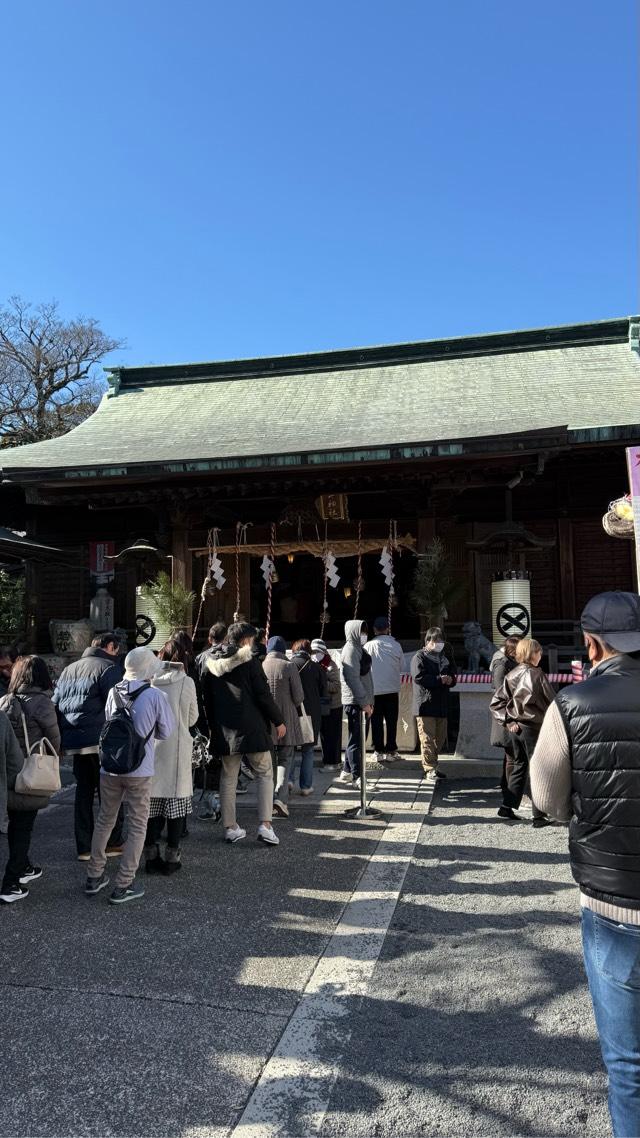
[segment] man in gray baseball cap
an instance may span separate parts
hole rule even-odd
[[[603,1057],[609,1076],[609,1105],[614,1136],[640,1135],[640,595],[628,592],[605,592],[590,599],[581,617],[581,626],[592,669],[588,679],[562,691],[547,711],[531,763],[532,796],[539,809],[562,821],[569,821],[569,849],[572,873],[580,887],[584,960]]]

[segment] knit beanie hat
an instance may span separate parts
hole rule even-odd
[[[317,638],[311,641],[311,646],[312,652],[322,652],[327,653],[327,648],[326,644],[322,638]]]
[[[275,635],[268,640],[267,647],[267,653],[277,652],[284,654],[286,653],[286,641],[280,636]]]
[[[133,680],[147,681],[164,669],[161,663],[150,649],[145,647],[138,647],[131,650],[125,658],[124,680]]]

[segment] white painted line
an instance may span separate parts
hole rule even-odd
[[[432,793],[422,783],[417,794],[404,802],[401,812],[393,803],[393,814],[355,890],[350,896],[339,922],[303,993],[300,1001],[271,1057],[266,1064],[244,1112],[232,1133],[233,1138],[297,1138],[318,1133],[326,1113],[331,1094],[349,1044],[351,1033],[349,1014],[352,1000],[365,994],[391,922],[422,825],[431,805]],[[393,842],[393,855],[389,858],[384,849]]]

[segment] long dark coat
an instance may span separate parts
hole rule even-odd
[[[281,741],[282,746],[298,746],[302,744],[302,733],[298,708],[304,704],[304,690],[297,666],[282,653],[269,652],[262,664],[272,696],[281,713],[286,729],[286,734]],[[275,728],[272,733],[275,742]]]
[[[500,690],[507,674],[517,666],[516,660],[508,657],[501,648],[494,655],[490,664],[493,689],[495,693]],[[510,733],[491,713],[491,734],[490,741],[492,746],[498,747],[511,754],[513,749],[513,741]]]
[[[317,742],[320,730],[322,715],[322,701],[327,695],[327,680],[325,670],[304,651],[293,654],[292,661],[298,669],[304,692],[304,708],[312,722],[314,734],[314,743]]]

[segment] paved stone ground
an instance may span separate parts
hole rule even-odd
[[[1,1043],[4,1092],[0,1136],[114,1136],[301,1135],[608,1135],[603,1078],[580,960],[577,894],[567,867],[565,829],[496,824],[490,782],[449,781],[420,827],[427,806],[415,765],[381,777],[374,791],[386,815],[367,824],[342,817],[354,794],[329,788],[328,775],[317,775],[315,798],[294,801],[291,820],[276,823],[283,844],[274,850],[252,840],[227,848],[211,823],[191,821],[183,871],[170,879],[147,879],[145,900],[119,909],[81,894],[82,868],[73,859],[71,791],[39,821],[33,852],[46,866],[46,877],[33,885],[28,902],[0,908],[0,975],[4,1029]],[[288,1039],[297,1039],[271,1092],[282,1104],[281,1117],[262,1127],[242,1123]],[[332,956],[344,965],[345,984],[334,986],[324,1011],[335,1009],[336,1026],[303,1019],[319,975]],[[320,1114],[304,1102],[296,1048],[302,1048],[323,1074]],[[251,800],[240,799],[239,818],[253,825]],[[419,839],[407,841],[409,818]]]
[[[323,1135],[518,1135],[609,1135],[605,1082],[581,960],[577,892],[568,868],[564,826],[533,830],[530,825],[494,821],[499,798],[488,782],[447,782],[447,792],[437,789],[431,814],[423,828],[368,994],[353,1010],[352,1046],[333,1094],[322,1130]]]

